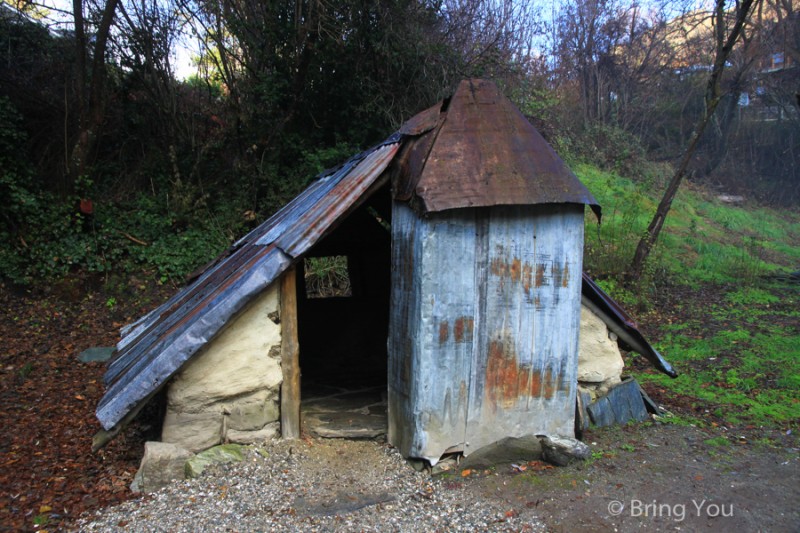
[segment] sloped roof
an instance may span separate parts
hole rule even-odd
[[[394,135],[381,144],[352,158],[335,171],[322,176],[291,202],[269,219],[233,245],[223,258],[194,282],[180,291],[164,304],[123,331],[124,337],[117,346],[118,354],[110,364],[104,378],[108,389],[95,412],[104,429],[109,430],[164,385],[175,372],[221,330],[226,322],[269,285],[298,258],[325,235],[363,199],[379,178],[398,150],[400,137]]]
[[[393,195],[396,200],[409,200],[423,206],[424,212],[464,207],[512,204],[572,203],[589,204],[600,215],[596,201],[533,128],[491,84],[478,79],[462,83],[452,100],[438,104],[407,122],[399,132],[378,145],[355,156],[336,169],[321,176],[289,204],[237,242],[206,272],[155,310],[124,329],[121,341],[104,377],[107,389],[95,412],[105,430],[117,429],[166,383],[196,353],[217,334],[233,316],[313,247],[388,179],[389,172],[384,172],[393,162]],[[441,178],[426,170],[427,164],[434,165],[442,174]],[[465,194],[461,200],[458,194],[463,180]],[[466,143],[471,149],[458,148],[459,143]],[[439,136],[446,144],[437,149]]]

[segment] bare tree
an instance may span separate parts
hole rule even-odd
[[[739,41],[744,27],[750,17],[753,7],[757,0],[737,0],[734,10],[730,29],[727,28],[726,19],[725,0],[716,0],[714,11],[714,31],[715,53],[704,96],[704,110],[697,122],[683,156],[658,206],[646,233],[639,242],[630,268],[629,277],[632,281],[640,279],[646,261],[662,229],[672,204],[689,166],[690,161],[696,150],[701,137],[722,98],[721,80],[728,60],[735,46]]]
[[[103,5],[99,6],[99,20],[91,40],[88,36],[88,22],[85,16],[84,0],[73,0],[73,10],[77,75],[78,113],[78,132],[70,150],[67,162],[68,178],[66,192],[70,192],[78,178],[87,174],[91,156],[96,147],[99,133],[105,116],[106,102],[105,84],[106,80],[106,52],[111,30],[119,0],[109,0]],[[90,61],[91,71],[87,68]]]

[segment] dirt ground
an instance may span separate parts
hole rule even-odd
[[[0,434],[0,531],[68,529],[81,514],[133,498],[128,488],[140,460],[144,440],[154,437],[146,423],[135,424],[99,453],[90,453],[92,435],[100,428],[93,411],[102,394],[102,363],[78,364],[76,355],[88,347],[114,345],[119,327],[152,308],[174,289],[154,286],[128,279],[122,288],[133,296],[127,302],[118,289],[113,297],[94,286],[76,284],[33,293],[12,290],[0,283],[0,424],[4,429]],[[701,429],[679,425],[653,423],[591,431],[584,438],[594,451],[591,461],[563,468],[543,468],[539,465],[502,466],[466,476],[456,473],[441,476],[441,491],[462,488],[505,502],[509,513],[539,517],[550,531],[702,530],[707,531],[800,531],[800,443],[796,435],[755,428]],[[681,404],[671,405],[668,398],[656,398],[668,408],[681,415]]]
[[[593,458],[588,462],[561,468],[522,472],[512,467],[498,467],[497,472],[465,481],[487,497],[504,499],[511,510],[531,509],[545,524],[549,531],[579,532],[628,531],[799,531],[800,527],[800,453],[795,436],[752,433],[748,436],[736,434],[726,436],[687,426],[648,423],[600,429],[586,435],[584,440],[593,449]],[[771,438],[771,444],[752,440]]]

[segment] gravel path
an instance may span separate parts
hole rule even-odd
[[[514,511],[499,498],[484,499],[465,484],[450,478],[434,479],[426,472],[416,473],[398,452],[385,444],[371,441],[347,441],[335,439],[322,439],[288,442],[278,441],[259,447],[248,448],[244,462],[210,468],[199,479],[177,482],[149,496],[96,512],[78,523],[77,528],[82,531],[297,531],[542,531],[544,527],[531,513]]]

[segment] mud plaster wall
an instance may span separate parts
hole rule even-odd
[[[588,308],[581,305],[581,322],[579,339],[578,376],[579,387],[583,390],[590,393],[593,399],[606,393],[610,387],[620,382],[624,363],[614,334],[609,331],[604,321]]]
[[[177,444],[192,451],[199,451],[225,441],[247,443],[274,437],[279,434],[281,369],[280,364],[281,330],[278,317],[279,307],[279,283],[274,283],[254,300],[175,377],[168,387],[166,412],[162,432],[162,441]]]

